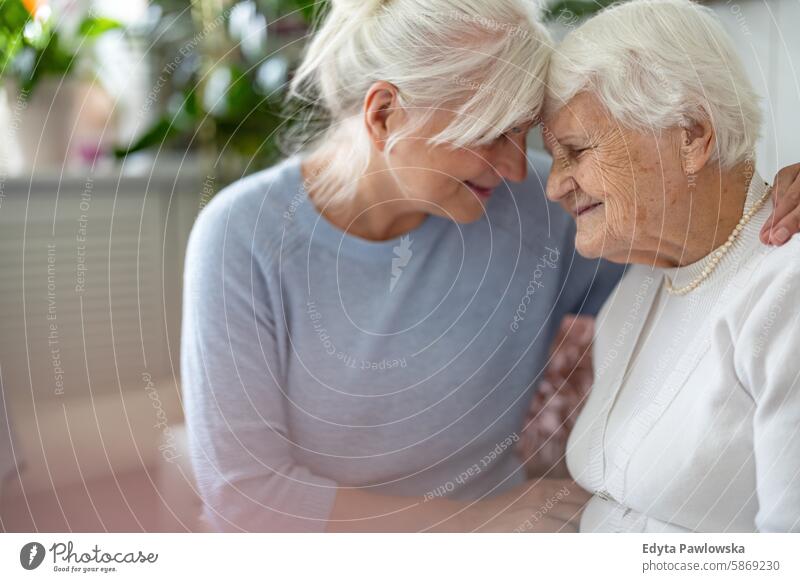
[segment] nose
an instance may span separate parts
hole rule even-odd
[[[524,139],[501,139],[498,143],[493,146],[493,165],[500,176],[505,179],[516,182],[521,182],[527,177],[528,165],[526,153],[526,144]]]
[[[546,186],[546,195],[552,201],[559,202],[569,194],[577,190],[578,185],[569,167],[569,163],[561,159],[560,156],[555,155]]]

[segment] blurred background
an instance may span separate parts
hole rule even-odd
[[[180,400],[179,353],[181,279],[185,244],[196,215],[218,190],[245,174],[265,168],[278,159],[293,116],[284,105],[286,83],[297,64],[311,23],[326,4],[307,0],[0,0],[0,221],[2,285],[0,297],[0,531],[200,531],[199,508],[186,451]],[[733,35],[753,81],[763,98],[766,125],[757,156],[760,174],[771,178],[778,168],[800,160],[800,2],[796,0],[723,0],[708,2]],[[610,1],[561,0],[542,3],[543,14],[557,38]]]

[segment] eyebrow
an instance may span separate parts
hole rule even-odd
[[[556,136],[554,132],[551,130],[542,134],[543,142],[547,147],[550,142],[554,142],[556,145],[561,146],[563,141],[573,139],[574,136],[572,134],[568,134],[565,136]]]
[[[562,144],[567,141],[582,140],[586,140],[590,137],[585,134],[567,133],[569,134],[564,135],[560,137],[554,137],[558,143]]]
[[[532,130],[535,124],[533,119],[521,119],[508,127],[504,132],[508,131],[514,128],[523,128],[528,131]]]
[[[589,135],[582,135],[574,133],[568,133],[563,136],[557,138],[551,130],[551,139],[554,140],[557,147],[562,147],[570,149],[574,149],[576,142],[585,142],[590,141]],[[547,152],[553,155],[553,148],[549,146],[550,139],[544,138],[543,136],[543,145]]]

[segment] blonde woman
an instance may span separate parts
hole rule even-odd
[[[350,0],[336,0],[317,32],[292,86],[327,124],[300,154],[241,181],[218,195],[204,210],[193,231],[187,255],[182,356],[182,378],[193,459],[206,517],[214,529],[236,531],[573,531],[586,495],[567,480],[527,479],[515,451],[535,383],[547,361],[549,343],[565,313],[595,313],[617,281],[621,272],[607,263],[583,260],[574,253],[572,219],[543,195],[548,159],[526,156],[526,136],[540,109],[551,42],[526,0]]]

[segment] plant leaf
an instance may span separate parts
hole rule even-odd
[[[556,20],[561,17],[585,17],[593,14],[621,0],[558,0],[547,7],[544,13],[544,20],[549,21]]]
[[[103,17],[89,17],[84,20],[81,23],[78,31],[80,36],[90,38],[96,37],[109,31],[122,28],[122,24],[115,20]]]

